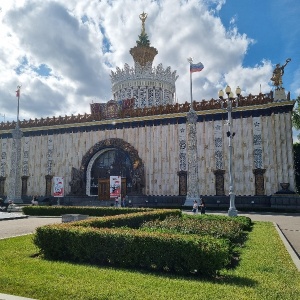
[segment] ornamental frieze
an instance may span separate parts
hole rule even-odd
[[[123,107],[123,102],[118,106],[118,110],[114,110],[113,119],[141,117],[161,115],[172,114],[187,113],[191,107],[189,101],[184,103],[180,103],[163,105],[141,108],[132,108],[134,107],[127,108]],[[94,113],[88,114],[86,113],[82,115],[81,114],[68,116],[50,117],[38,119],[32,119],[20,121],[20,127],[23,128],[44,127],[48,126],[86,123],[105,120],[109,120],[111,116],[104,113]],[[246,97],[240,97],[239,108],[246,107],[252,107],[258,105],[265,105],[275,102],[271,91],[269,94],[260,94],[257,96],[250,95]],[[221,109],[221,105],[218,100],[213,99],[209,101],[193,102],[193,107],[195,111],[202,112]],[[0,130],[7,130],[15,128],[17,122],[13,121],[14,122],[0,122]],[[129,103],[127,98],[123,100]],[[291,101],[291,105],[295,104]],[[225,103],[223,107],[227,107]],[[289,100],[289,93],[288,96],[288,101]]]

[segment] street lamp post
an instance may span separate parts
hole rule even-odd
[[[232,140],[235,134],[232,130],[232,118],[233,104],[235,104],[235,107],[238,107],[238,103],[241,93],[241,89],[237,86],[236,93],[237,97],[235,98],[231,90],[230,86],[226,86],[225,92],[227,95],[227,100],[223,101],[224,94],[223,90],[220,90],[218,95],[220,100],[221,106],[224,109],[228,112],[228,129],[227,133],[229,150],[229,179],[230,183],[229,190],[230,202],[230,206],[228,212],[228,216],[237,216],[237,211],[235,205],[235,200],[234,183],[232,171]],[[224,102],[227,102],[226,103],[226,107],[224,107]]]

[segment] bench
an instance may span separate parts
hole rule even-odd
[[[10,212],[22,212],[22,207],[17,206],[14,204],[10,204],[7,206],[7,210],[5,211]]]

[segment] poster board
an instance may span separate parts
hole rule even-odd
[[[53,196],[56,197],[64,197],[64,178],[62,177],[53,177]]]
[[[121,196],[121,176],[110,176],[110,198],[116,198]]]

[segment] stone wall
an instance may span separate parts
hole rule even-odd
[[[22,139],[22,175],[28,176],[27,195],[45,195],[46,176],[59,176],[64,177],[66,195],[70,192],[71,171],[73,167],[79,169],[81,165],[83,156],[99,141],[117,138],[124,140],[133,146],[137,151],[144,164],[146,185],[144,191],[145,195],[179,195],[179,184],[178,171],[186,171],[186,135],[185,131],[186,113],[138,118],[97,121],[86,124],[71,124],[58,126],[35,128],[23,128],[24,135]],[[291,105],[277,104],[273,103],[272,108],[261,106],[237,109],[233,116],[233,130],[235,134],[233,141],[233,170],[236,195],[255,195],[255,175],[252,170],[259,168],[265,169],[263,186],[265,195],[272,195],[280,189],[279,183],[286,182],[290,184],[290,191],[295,189],[292,142]],[[198,116],[197,126],[199,190],[200,195],[216,195],[215,170],[223,168],[224,172],[224,193],[228,195],[229,182],[228,169],[228,139],[226,134],[227,128],[226,124],[227,114],[219,109],[207,111],[197,112]],[[12,140],[10,133],[1,131],[0,150],[2,154],[0,177],[7,177],[11,160]],[[4,194],[8,189],[8,180],[4,182]]]

